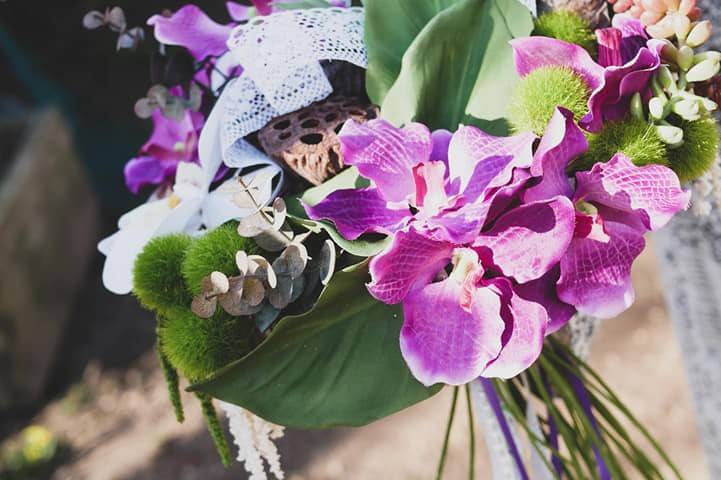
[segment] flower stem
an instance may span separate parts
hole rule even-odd
[[[447,455],[450,435],[453,422],[455,415],[459,387],[454,387],[454,389],[450,412],[447,424],[444,440],[436,476],[436,480],[441,480],[443,476],[443,472]]]
[[[475,434],[474,417],[472,407],[472,401],[470,389],[470,385],[466,384],[465,388],[466,392],[467,406],[469,425],[470,440],[469,447],[469,471],[468,476],[469,480],[475,480]]]

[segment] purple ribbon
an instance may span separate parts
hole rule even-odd
[[[494,413],[504,435],[509,451],[517,464],[518,470],[522,480],[529,480],[529,478],[509,426],[501,407],[500,400],[490,380],[485,378],[478,378],[483,388],[489,403]]]
[[[559,451],[559,432],[557,424],[553,416],[549,414],[547,420],[548,421],[549,431],[545,436],[552,448],[557,452]],[[562,478],[563,471],[561,459],[559,456],[552,452],[551,455],[551,463],[558,478]],[[554,396],[553,390],[549,383],[546,375],[544,371],[540,369],[540,374],[545,388],[548,392],[551,400]]]
[[[570,370],[568,374],[573,390],[580,402],[585,414],[589,420],[596,435],[600,442],[601,437],[599,429],[594,415],[592,410],[592,406],[585,387],[581,379],[572,372]],[[612,477],[606,465],[596,444],[594,443],[592,448],[596,459],[599,473],[601,480],[611,480]]]

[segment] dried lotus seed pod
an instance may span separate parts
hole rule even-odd
[[[297,174],[314,185],[318,185],[339,173],[344,167],[337,134],[348,119],[363,122],[378,117],[378,108],[359,99],[340,96],[334,96],[297,111],[274,119],[259,132],[258,139],[266,153]]]

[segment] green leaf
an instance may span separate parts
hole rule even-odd
[[[337,273],[312,310],[304,314],[283,318],[263,343],[247,356],[223,369],[209,381],[191,386],[192,390],[204,392],[247,409],[271,422],[297,428],[321,428],[335,426],[360,426],[382,418],[428,398],[439,391],[440,387],[426,388],[412,376],[401,356],[399,342],[402,313],[400,306],[388,306],[372,298],[364,286],[368,279],[367,261]]]
[[[495,122],[490,125],[497,131],[505,114],[511,91],[518,78],[514,68],[512,50],[508,42],[514,38],[530,35],[533,27],[532,17],[528,9],[516,0],[460,0],[438,14],[420,31],[403,56],[400,74],[384,99],[381,110],[383,116],[397,125],[415,121],[426,123],[430,128],[445,128],[454,131],[460,123],[467,123],[470,116],[483,122]],[[367,36],[372,37],[374,32],[368,31]]]
[[[401,59],[412,42],[429,21],[438,13],[459,1],[457,0],[364,0],[365,18],[365,42],[368,55],[368,66],[366,76],[366,87],[369,97],[375,104],[380,105],[401,71]]]
[[[367,235],[353,241],[346,240],[338,231],[332,222],[312,220],[308,219],[304,209],[302,203],[312,206],[316,205],[331,193],[340,189],[364,188],[369,185],[368,179],[362,178],[355,167],[351,167],[324,183],[308,190],[299,199],[294,197],[285,199],[289,215],[291,220],[318,234],[322,230],[326,231],[333,241],[341,248],[355,256],[368,257],[376,255],[382,251],[392,240],[388,237],[382,237]]]

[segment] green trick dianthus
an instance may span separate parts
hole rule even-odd
[[[146,308],[161,313],[173,308],[190,305],[192,298],[186,286],[182,273],[182,265],[187,252],[193,241],[189,236],[182,234],[176,234],[167,236],[155,238],[148,243],[135,261],[133,276],[133,290],[142,305]]]
[[[669,165],[666,145],[661,139],[655,127],[642,120],[630,117],[622,121],[606,123],[600,132],[588,136],[590,150],[579,159],[577,169],[588,169],[598,162],[606,162],[618,153],[623,153],[630,158],[633,163],[638,166],[653,164]]]
[[[526,76],[521,80],[514,90],[509,108],[509,119],[515,132],[525,132],[530,131],[542,136],[558,105],[572,111],[577,122],[588,112],[589,89],[585,82],[577,74],[567,67],[550,66],[537,69]]]
[[[708,171],[714,163],[719,146],[719,132],[715,121],[712,117],[695,121],[680,121],[678,125],[684,132],[684,142],[679,148],[669,149],[668,154],[671,168],[676,172],[682,182],[686,182],[698,178]]]
[[[187,309],[179,309],[168,313],[158,327],[159,342],[162,352],[171,364],[181,373],[192,381],[200,380],[226,365],[240,358],[250,351],[254,322],[251,317],[233,317],[219,308],[215,315],[208,319],[202,319]]]
[[[534,21],[534,35],[554,38],[578,45],[593,54],[595,50],[596,43],[591,26],[586,20],[573,12],[565,10],[549,11],[541,15]]]
[[[189,290],[194,294],[200,293],[202,279],[214,271],[219,271],[229,276],[237,274],[238,270],[235,260],[236,253],[241,250],[251,254],[260,252],[253,240],[242,237],[237,233],[237,222],[231,222],[215,229],[196,240],[187,252],[182,268],[182,272]]]

